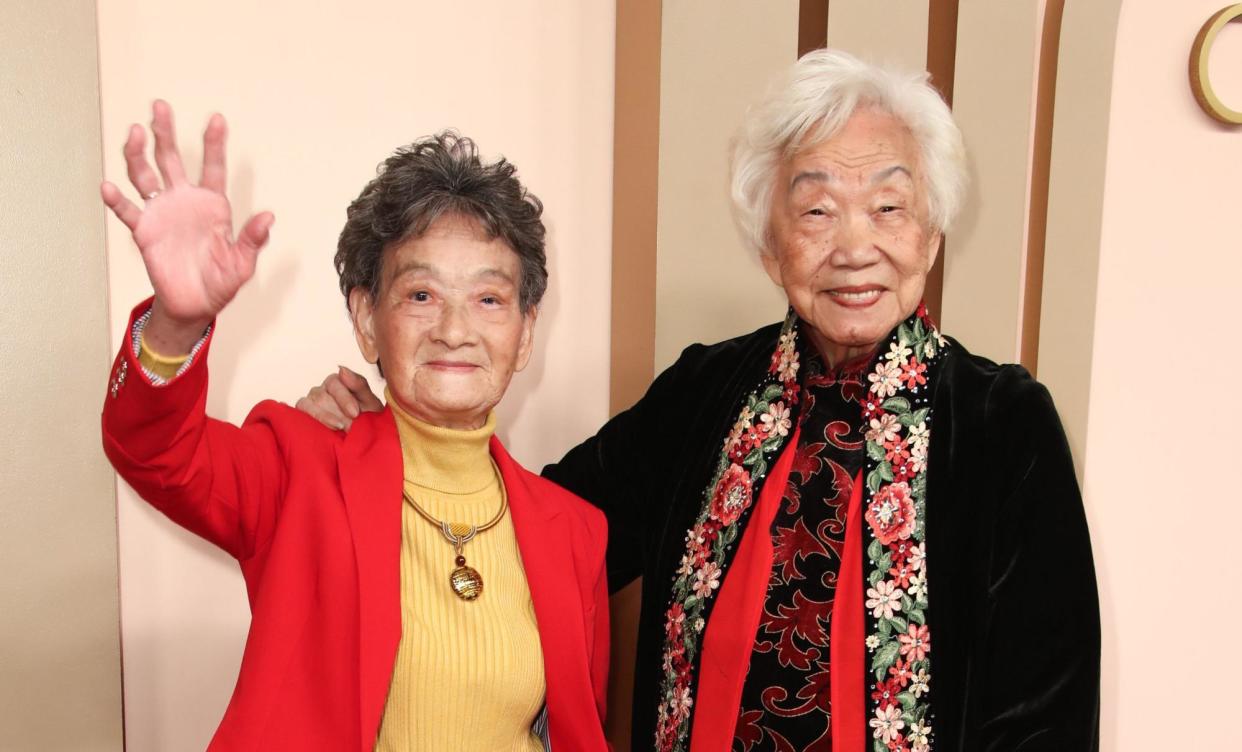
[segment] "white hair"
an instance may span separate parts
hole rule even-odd
[[[928,73],[905,73],[870,64],[839,50],[820,49],[804,55],[770,87],[764,99],[749,110],[733,144],[731,167],[731,194],[735,218],[746,243],[759,254],[768,251],[770,210],[778,170],[800,145],[820,143],[835,136],[858,109],[871,106],[889,113],[904,123],[919,146],[931,225],[937,230],[946,231],[959,211],[967,184],[964,146],[960,132],[944,100],[929,83]]]

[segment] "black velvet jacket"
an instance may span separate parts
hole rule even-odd
[[[928,462],[927,541],[931,604],[927,616],[934,642],[932,710],[935,752],[1098,749],[1100,631],[1096,585],[1084,511],[1064,433],[1047,390],[1018,365],[998,365],[969,353],[957,342],[945,354],[933,398],[935,424]],[[546,476],[602,508],[609,520],[608,569],[612,590],[644,577],[633,704],[633,744],[640,750],[653,743],[660,688],[664,614],[688,530],[697,514],[721,445],[740,408],[740,401],[765,375],[779,332],[779,323],[713,346],[693,345],[655,381],[642,399],[543,472]]]

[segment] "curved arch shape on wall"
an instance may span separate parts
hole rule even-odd
[[[1067,0],[1062,19],[1051,150],[1039,348],[1039,378],[1051,390],[1066,429],[1081,480],[1085,449],[1106,164],[1115,45],[1122,0]]]

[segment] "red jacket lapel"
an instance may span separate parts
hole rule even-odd
[[[337,451],[342,489],[354,544],[358,573],[359,626],[359,676],[361,749],[370,750],[374,744],[390,684],[393,665],[401,634],[400,591],[401,496],[403,465],[399,441],[393,417],[387,409],[382,412],[364,414],[354,421],[345,440]]]

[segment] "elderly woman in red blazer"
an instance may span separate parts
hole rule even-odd
[[[102,185],[103,201],[131,229],[154,289],[154,297],[136,307],[115,365],[103,413],[104,448],[119,473],[155,508],[239,559],[253,616],[235,692],[209,750],[605,750],[602,729],[608,646],[603,514],[562,489],[520,467],[494,437],[493,408],[530,357],[537,307],[547,282],[540,202],[525,191],[508,162],[483,163],[471,141],[445,132],[397,151],[350,206],[335,261],[359,346],[386,379],[390,408],[358,417],[346,435],[274,401],[258,404],[240,427],[206,417],[207,357],[217,315],[251,276],[274,219],[270,212],[255,215],[234,238],[225,187],[225,124],[218,114],[207,124],[200,184],[188,181],[177,149],[169,105],[156,101],[153,123],[156,175],[144,157],[145,131],[134,125],[125,146],[129,177],[145,204],[140,208],[111,183]]]

